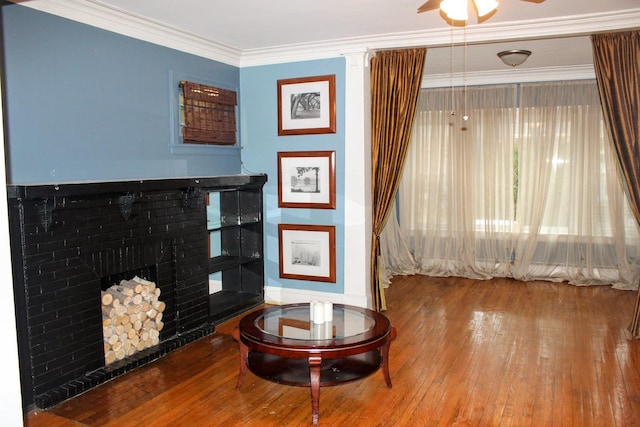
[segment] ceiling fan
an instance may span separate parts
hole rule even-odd
[[[468,18],[467,8],[468,10],[468,0],[429,0],[419,7],[417,11],[419,13],[426,12],[439,9],[452,20],[457,21],[466,21]],[[494,0],[473,0],[473,4],[477,12],[479,18],[492,14],[498,6],[498,1]],[[520,0],[535,3],[541,3],[546,0]]]

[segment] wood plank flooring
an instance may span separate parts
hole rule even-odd
[[[462,278],[396,277],[387,292],[387,316],[397,328],[398,337],[391,346],[390,365],[393,388],[387,389],[381,371],[358,382],[320,389],[320,426],[640,426],[640,341],[631,340],[626,328],[631,318],[636,292],[614,290],[608,287],[577,287],[563,283],[519,282],[508,279],[477,281]],[[229,335],[237,319],[221,325],[214,334],[190,344],[161,359],[93,389],[50,410],[28,413],[25,418],[26,427],[109,426],[300,426],[311,425],[310,389],[266,382],[249,372],[241,390],[234,390],[239,363],[237,344]]]

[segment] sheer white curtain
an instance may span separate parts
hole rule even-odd
[[[501,276],[527,280],[564,280],[578,285],[609,284],[625,289],[634,289],[640,277],[637,249],[640,239],[635,222],[624,197],[615,159],[605,130],[595,81],[476,87],[464,89],[426,89],[421,92],[411,145],[399,191],[398,216],[392,216],[381,238],[383,259],[388,274],[419,274],[481,278]]]

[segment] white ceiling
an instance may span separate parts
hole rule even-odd
[[[182,0],[178,2],[166,0],[102,0],[96,3],[105,4],[164,23],[243,50],[338,39],[448,28],[447,22],[436,11],[419,14],[415,11],[425,0],[221,0]],[[638,8],[640,0],[548,0],[540,4],[515,0],[501,0],[498,12],[485,23],[499,23],[601,13]]]
[[[500,0],[497,12],[483,23],[478,24],[473,14],[466,28],[451,27],[438,11],[417,14],[417,9],[425,0],[180,0],[13,0],[25,5],[86,22],[95,25],[96,16],[104,14],[102,21],[117,31],[144,38],[146,29],[163,30],[173,38],[185,36],[193,42],[214,43],[233,57],[238,55],[238,65],[252,65],[282,56],[283,52],[304,51],[307,56],[329,56],[327,46],[347,51],[354,46],[376,49],[416,46],[428,46],[426,75],[450,75],[452,70],[460,70],[466,57],[467,72],[489,73],[507,68],[495,55],[500,50],[519,48],[531,50],[533,54],[526,63],[514,70],[526,70],[591,65],[591,48],[588,33],[640,27],[640,0],[547,0],[541,3],[515,0]],[[455,49],[452,68],[451,42],[467,46],[466,55],[463,48]],[[80,20],[73,14],[82,7],[94,9],[91,13],[84,10]]]

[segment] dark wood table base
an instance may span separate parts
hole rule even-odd
[[[239,373],[236,390],[242,386],[248,368],[257,376],[276,383],[295,386],[305,386],[311,388],[312,412],[312,421],[314,425],[318,425],[319,413],[319,395],[321,386],[332,386],[364,378],[381,368],[388,388],[392,387],[388,364],[390,343],[396,338],[396,329],[391,327],[389,337],[381,347],[365,352],[338,358],[325,358],[323,361],[321,351],[316,354],[312,354],[307,358],[292,358],[256,351],[252,351],[241,341],[240,330],[237,326],[233,332],[234,339],[239,343],[240,353],[240,360]]]
[[[249,370],[261,378],[284,385],[311,387],[309,359],[295,359],[250,351],[247,360]],[[335,359],[320,360],[320,386],[332,386],[356,380],[361,379],[377,371],[381,365],[381,357],[379,349],[358,355]]]

